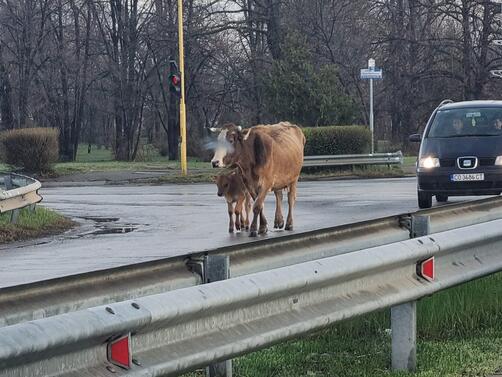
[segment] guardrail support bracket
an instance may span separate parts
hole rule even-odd
[[[19,216],[20,210],[18,209],[16,209],[11,211],[10,222],[12,224],[17,224]]]
[[[412,301],[391,308],[392,349],[392,370],[398,370],[416,371],[416,365],[416,301]],[[430,231],[430,216],[424,215],[412,215],[401,220],[402,224],[408,228],[410,232],[410,238],[415,238],[427,235]]]
[[[415,238],[424,236],[429,234],[430,232],[430,218],[429,216],[419,215],[412,215],[411,220],[410,238]]]
[[[406,370],[411,372],[416,370],[416,301],[406,303],[391,308],[392,345],[392,370]]]
[[[208,255],[204,257],[203,270],[203,280],[205,284],[217,281],[225,280],[230,277],[230,263],[228,255]],[[227,360],[209,365],[206,369],[206,377],[232,377],[232,360]]]

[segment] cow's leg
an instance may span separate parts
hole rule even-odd
[[[235,223],[235,227],[237,231],[240,231],[241,230],[242,220],[243,204],[244,200],[244,196],[241,197],[240,196],[237,202],[236,201],[235,210],[235,216],[236,218]]]
[[[234,213],[233,205],[231,202],[227,202],[228,211],[229,219],[229,232],[233,234],[234,228],[233,212]]]
[[[250,220],[251,215],[252,211],[252,198],[250,194],[248,193],[247,192],[246,197],[243,212],[244,213],[245,213],[244,225],[246,230],[249,230]]]
[[[290,185],[288,195],[288,213],[285,230],[293,230],[293,211],[295,203],[296,197],[296,192],[297,182],[295,181],[294,183]]]
[[[274,228],[278,229],[282,229],[284,225],[284,221],[282,213],[282,205],[283,195],[282,190],[276,190],[274,192],[276,199],[276,206],[274,224]]]
[[[261,234],[265,234],[268,232],[267,221],[264,214],[265,212],[264,207],[264,203],[263,205],[260,214],[260,225],[258,233]]]
[[[262,212],[263,208],[264,201],[268,190],[260,189],[254,203],[253,210],[253,218],[252,223],[250,229],[250,237],[257,237],[257,232],[258,218],[260,218],[260,233],[266,233],[267,229],[267,223],[265,217]]]

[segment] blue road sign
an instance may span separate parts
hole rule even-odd
[[[360,78],[363,79],[381,79],[383,78],[382,69],[361,69],[360,74]]]

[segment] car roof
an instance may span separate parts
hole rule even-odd
[[[438,108],[441,110],[457,109],[475,107],[501,107],[502,109],[502,101],[498,100],[476,100],[472,101],[465,101],[448,103],[441,106]]]

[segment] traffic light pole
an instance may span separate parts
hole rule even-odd
[[[180,128],[181,150],[181,157],[180,155],[182,175],[187,176],[187,157],[186,134],[186,118],[185,95],[185,85],[184,62],[184,55],[183,32],[183,9],[182,0],[178,0],[178,23],[179,45],[179,55],[181,86],[180,113]]]

